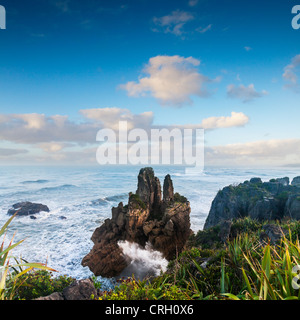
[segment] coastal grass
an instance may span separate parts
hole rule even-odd
[[[240,269],[242,272],[242,284],[246,287],[244,291],[237,295],[233,295],[232,293],[224,291],[220,293],[230,299],[239,300],[237,299],[248,300],[298,300],[300,297],[299,290],[295,284],[297,284],[298,276],[293,267],[300,265],[300,248],[299,241],[293,242],[287,238],[284,237],[280,244],[275,246],[268,244],[262,250],[258,250],[258,248],[249,248],[240,252],[243,264]],[[221,278],[221,283],[224,288],[225,285],[225,279]]]

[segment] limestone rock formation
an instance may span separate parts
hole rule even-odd
[[[272,179],[268,182],[264,182],[259,178],[253,178],[249,181],[246,181],[236,186],[228,186],[219,191],[212,203],[210,211],[205,223],[204,229],[208,229],[225,221],[232,220],[238,218],[248,217],[259,220],[280,220],[285,217],[300,220],[300,184],[298,184],[300,177],[293,178],[292,184],[289,184],[289,177]]]
[[[294,194],[289,196],[285,206],[285,215],[290,218],[296,220],[300,220],[300,195],[298,194]]]
[[[297,177],[296,177],[293,179],[291,184],[295,186],[300,186],[300,176],[299,176]]]
[[[88,266],[93,273],[97,276],[112,277],[119,275],[125,267],[129,265],[130,259],[124,255],[118,244],[119,241],[125,241],[134,242],[145,248],[146,243],[150,243],[154,249],[161,252],[167,260],[174,258],[176,254],[181,252],[187,240],[191,233],[190,224],[190,203],[183,197],[179,197],[179,201],[174,198],[173,182],[168,174],[165,178],[163,188],[163,199],[159,179],[155,176],[152,168],[142,168],[139,173],[137,190],[135,194],[131,193],[129,195],[128,205],[124,206],[122,202],[116,208],[112,208],[112,218],[105,220],[104,224],[95,230],[91,238],[94,244],[92,250],[82,259],[82,266]]]

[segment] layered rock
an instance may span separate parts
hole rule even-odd
[[[181,252],[191,232],[190,227],[190,204],[184,197],[180,197],[180,201],[174,199],[174,192],[172,180],[168,174],[165,178],[163,188],[163,198],[162,196],[161,187],[159,179],[155,176],[152,168],[145,168],[140,170],[138,177],[138,184],[136,194],[130,193],[129,196],[128,205],[124,206],[122,202],[116,208],[112,208],[112,218],[105,220],[104,224],[95,230],[91,238],[94,243],[94,246],[91,251],[82,261],[82,266],[88,266],[93,273],[97,276],[112,277],[119,275],[125,267],[129,265],[130,259],[124,255],[118,244],[119,241],[125,241],[134,242],[145,248],[146,243],[150,243],[154,249],[161,252],[166,259],[171,259]]]
[[[298,186],[300,186],[300,176],[296,177],[292,180],[292,181],[291,185]]]
[[[300,220],[300,195],[298,194],[289,195],[289,196],[285,206],[285,215],[290,218],[296,220]]]
[[[258,220],[280,220],[285,217],[300,220],[300,184],[298,184],[300,177],[293,178],[292,184],[289,184],[289,178],[285,177],[286,178],[272,179],[268,182],[264,182],[259,178],[253,178],[249,181],[242,183],[237,186],[228,186],[219,191],[212,203],[210,211],[205,223],[204,230],[226,221],[238,218],[247,217]]]

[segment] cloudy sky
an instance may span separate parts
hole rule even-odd
[[[0,164],[79,164],[96,164],[96,132],[102,128],[115,128],[119,120],[127,120],[131,128],[205,128],[205,160],[207,165],[262,166],[300,165],[300,30],[294,30],[291,25],[293,7],[298,1],[244,0],[92,0],[1,0],[0,4],[6,7],[7,30],[0,30]]]

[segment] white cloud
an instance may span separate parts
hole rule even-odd
[[[69,144],[57,142],[44,142],[46,143],[42,143],[38,144],[38,148],[39,147],[46,152],[51,153],[56,153],[64,149],[64,148],[72,146],[72,144]]]
[[[177,36],[182,35],[183,31],[182,29],[185,24],[190,21],[194,20],[194,16],[191,13],[179,10],[177,10],[172,12],[168,15],[160,17],[154,17],[153,20],[154,24],[160,28],[163,32],[167,33],[171,33],[177,35]]]
[[[246,125],[249,121],[249,117],[247,116],[243,113],[232,112],[230,116],[224,117],[226,116],[217,117],[213,117],[207,118],[203,120],[200,126],[204,129],[214,129],[221,128],[238,127]]]
[[[265,90],[259,92],[255,89],[254,84],[251,84],[247,87],[243,85],[241,85],[237,87],[233,84],[231,84],[227,86],[227,93],[228,97],[232,98],[236,98],[241,100],[244,102],[248,102],[254,100],[252,99],[263,97],[263,96],[268,94],[269,93]]]
[[[46,116],[42,114],[0,114],[0,141],[2,145],[0,148],[0,157],[2,162],[4,161],[28,163],[35,161],[43,163],[59,162],[60,163],[88,163],[95,162],[96,147],[98,144],[95,138],[99,129],[109,128],[115,130],[119,130],[119,121],[127,121],[129,130],[134,128],[146,130],[149,136],[151,129],[170,129],[177,128],[182,130],[192,128],[192,129],[203,128],[208,130],[212,130],[222,128],[237,127],[245,125],[248,121],[248,117],[242,113],[232,112],[230,116],[224,117],[212,117],[203,119],[201,123],[193,125],[154,125],[154,116],[153,112],[145,112],[138,114],[134,114],[129,109],[113,108],[97,108],[80,110],[80,114],[84,117],[81,122],[74,122],[64,115],[60,115]]]
[[[146,112],[139,114],[132,114],[128,109],[112,108],[100,108],[98,109],[93,109],[79,110],[85,119],[81,123],[76,123],[69,120],[68,116],[58,115],[50,116],[46,116],[42,114],[10,114],[4,115],[0,114],[0,140],[24,144],[38,144],[39,147],[48,152],[60,151],[67,146],[65,142],[72,142],[80,144],[85,144],[94,143],[97,131],[102,128],[108,128],[117,129],[118,121],[125,120],[128,122],[128,130],[135,127],[142,128],[151,126],[153,119],[153,112]]]
[[[297,69],[300,65],[300,54],[298,55],[297,55],[292,59],[291,64],[287,65],[284,69],[283,78],[289,83],[284,86],[287,88],[289,88],[299,92],[299,88],[298,77],[296,73],[297,71]]]
[[[212,24],[209,24],[209,25],[203,28],[204,27],[200,27],[196,29],[197,32],[202,33],[202,34],[207,32],[208,31],[212,29]]]
[[[228,164],[235,165],[281,165],[295,163],[300,163],[300,139],[284,139],[278,140],[267,140],[233,144],[222,146],[215,146],[206,149],[206,158],[209,164],[220,164],[224,165]]]
[[[247,46],[246,46],[243,48],[247,51],[251,51],[253,49],[251,47]]]
[[[7,121],[0,121],[0,140],[29,144],[48,142],[53,142],[74,141],[84,143],[95,138],[95,124],[86,122],[79,124],[72,122],[65,116],[46,116],[42,114],[9,114],[3,116]]]
[[[41,129],[45,124],[45,116],[46,115],[33,113],[34,114],[18,114],[13,116],[17,119],[20,119],[26,123],[25,126],[26,128],[31,129]]]
[[[128,130],[136,127],[139,128],[150,127],[153,121],[153,112],[146,112],[139,114],[132,114],[130,110],[118,108],[104,108],[80,110],[80,112],[85,118],[93,120],[101,123],[103,128],[110,128],[114,130],[118,130],[119,126],[118,121],[127,121],[128,125]]]
[[[174,125],[170,126],[171,128],[188,129],[197,129],[212,130],[224,128],[239,127],[245,126],[249,121],[249,117],[244,114],[245,113],[240,112],[236,112],[232,111],[230,116],[209,117],[202,120],[201,123],[195,124],[178,125]]]
[[[134,97],[145,96],[147,93],[159,100],[162,105],[167,105],[180,106],[187,103],[189,104],[192,102],[191,97],[193,95],[204,97],[208,95],[208,93],[205,88],[205,84],[214,81],[199,73],[196,67],[200,66],[200,61],[191,57],[186,58],[176,55],[174,56],[157,56],[150,59],[149,62],[144,71],[148,74],[148,76],[140,78],[138,82],[132,81],[120,86],[121,88],[126,90],[129,96]]]

